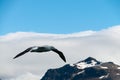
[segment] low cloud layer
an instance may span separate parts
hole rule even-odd
[[[34,75],[31,73],[26,73],[24,74],[23,74],[19,76],[12,79],[9,80],[40,80],[40,76],[36,75]]]
[[[82,60],[90,56],[93,57],[97,58],[98,60],[105,61],[112,61],[118,64],[120,64],[120,58],[119,60],[120,52],[120,26],[114,26],[109,28],[98,31],[90,31],[92,30],[75,33],[69,34],[55,34],[28,32],[20,32],[5,34],[7,35],[0,36],[0,55],[1,53],[0,60],[0,78],[3,78],[9,80],[28,80],[28,77],[32,75],[31,80],[39,80],[38,77],[39,75],[39,78],[44,75],[45,72],[50,68],[57,68],[62,66],[68,63],[74,63],[78,61]],[[51,45],[55,47],[63,52],[67,59],[67,63],[65,63],[60,59],[58,55],[53,52],[40,53],[33,54],[35,53],[28,53],[14,60],[12,58],[17,54],[22,51],[31,46],[41,46],[43,45]]]

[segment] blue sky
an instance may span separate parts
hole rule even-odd
[[[101,30],[101,29],[117,25],[120,25],[120,0],[0,0],[0,35],[3,35],[12,32],[16,32],[21,31],[26,32],[30,32],[49,33],[62,34],[78,32],[88,30]]]

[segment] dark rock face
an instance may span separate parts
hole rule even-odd
[[[91,57],[90,57],[86,59],[77,63],[73,64],[72,65],[68,64],[60,68],[54,69],[49,69],[45,74],[41,80],[120,80],[120,66],[117,65],[111,62],[107,62],[103,63]]]
[[[69,78],[69,80],[73,78],[71,77],[75,76],[73,75],[79,72],[80,70],[76,68],[71,66],[69,65],[70,64],[66,65],[60,68],[56,69],[49,69],[45,75],[41,80],[68,80]]]

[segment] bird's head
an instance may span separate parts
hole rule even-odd
[[[57,49],[55,47],[51,46],[49,47],[52,49]]]

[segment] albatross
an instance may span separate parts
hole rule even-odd
[[[18,58],[18,57],[23,55],[28,52],[36,52],[40,53],[41,52],[45,52],[52,51],[57,53],[64,62],[66,62],[66,59],[62,52],[55,48],[56,47],[46,45],[44,46],[36,46],[30,47],[20,53],[16,55],[13,59]]]

